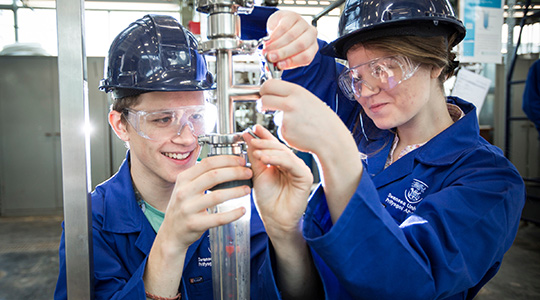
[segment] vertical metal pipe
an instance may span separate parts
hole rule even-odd
[[[240,27],[239,18],[236,13],[238,2],[225,0],[200,0],[197,5],[197,10],[209,14],[207,36],[209,40],[202,43],[201,47],[202,53],[210,53],[216,56],[216,77],[217,87],[216,91],[218,111],[217,133],[199,137],[199,142],[210,144],[209,156],[230,154],[235,155],[243,155],[241,146],[243,142],[240,133],[235,133],[234,118],[234,97],[258,94],[258,87],[256,91],[251,88],[242,89],[234,86],[233,55],[246,50],[245,45],[255,49],[257,41],[245,44],[239,40]],[[212,274],[214,299],[219,300],[231,299],[240,300],[247,300],[250,296],[250,234],[251,200],[249,196],[229,200],[215,207],[211,212],[216,213],[224,212],[242,206],[246,209],[246,214],[237,221],[221,226],[210,229],[210,237],[212,253]],[[243,181],[235,181],[217,185],[214,189],[225,188],[252,183]]]
[[[230,103],[229,87],[232,86],[233,79],[232,64],[232,54],[230,50],[218,50],[216,54],[216,66],[217,96],[218,116],[217,133],[222,134],[230,134],[234,132],[233,124],[232,111],[234,109]]]
[[[507,158],[511,159],[510,147],[511,139],[511,124],[510,120],[512,112],[511,111],[512,94],[511,87],[511,83],[513,72],[514,63],[513,62],[517,56],[517,49],[514,45],[514,29],[516,22],[514,17],[516,0],[507,0],[508,11],[507,9],[508,16],[506,20],[508,33],[507,47],[507,51],[505,59],[506,90],[505,91],[506,98],[504,110],[505,119],[504,122],[504,153]]]
[[[88,127],[89,117],[86,56],[84,38],[84,0],[57,0],[58,63],[61,130],[61,140],[65,241],[65,247],[67,282],[67,293],[69,299],[93,299],[93,265],[91,219],[91,205],[89,192],[91,188],[90,163],[90,145]]]
[[[19,41],[18,26],[18,11],[17,0],[13,0],[13,7],[14,23],[15,38],[15,42],[17,42]]]

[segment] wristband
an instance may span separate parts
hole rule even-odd
[[[145,293],[147,298],[149,298],[153,300],[177,300],[181,299],[181,293],[179,293],[175,296],[170,298],[168,297],[163,297],[151,294],[152,293],[146,292]]]

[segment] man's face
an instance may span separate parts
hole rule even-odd
[[[185,126],[176,133],[163,135],[159,140],[155,138],[151,140],[140,135],[131,124],[126,123],[127,129],[127,142],[129,143],[131,156],[131,170],[132,176],[153,184],[174,184],[179,173],[191,167],[196,163],[200,150],[196,134],[200,134],[200,132],[195,132],[191,126]],[[192,91],[188,92],[153,92],[145,93],[140,95],[140,103],[130,109],[136,111],[143,111],[150,112],[199,105],[204,105],[204,93],[201,91]]]

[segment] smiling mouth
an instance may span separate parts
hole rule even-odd
[[[183,160],[187,158],[191,153],[192,152],[184,153],[176,153],[166,152],[162,152],[163,155],[168,157],[172,159],[179,160]]]

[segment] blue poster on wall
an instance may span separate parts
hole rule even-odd
[[[460,16],[467,30],[467,34],[460,47],[460,61],[465,62],[498,63],[502,63],[501,42],[502,25],[504,21],[503,14],[503,6],[504,0],[460,0]]]

